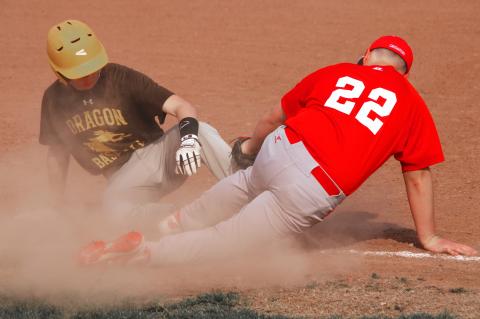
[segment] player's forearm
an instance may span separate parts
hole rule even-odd
[[[198,117],[197,109],[192,105],[188,103],[180,106],[177,110],[176,116],[179,121],[185,118],[193,118],[197,119]]]
[[[252,135],[251,139],[244,143],[246,148],[244,150],[246,153],[253,154],[258,152],[266,136],[269,134],[284,122],[284,113],[280,107],[276,107],[271,110],[262,117],[257,124]]]
[[[197,118],[198,114],[197,113],[197,109],[190,103],[184,99],[177,95],[173,95],[168,98],[165,102],[163,106],[163,111],[167,113],[176,117],[179,121],[183,119],[188,117]]]
[[[49,184],[50,192],[50,197],[52,204],[56,206],[60,204],[63,200],[69,163],[69,155],[65,151],[50,147],[47,157],[47,167]]]
[[[404,177],[406,186],[407,194],[418,237],[422,245],[426,246],[435,237],[435,226],[434,211],[433,194],[432,179],[430,170],[426,169],[414,171],[404,173]]]
[[[257,125],[252,135],[251,140],[247,141],[249,142],[249,148],[247,152],[251,154],[256,153],[258,152],[266,136],[272,132],[279,124],[275,124],[271,122],[267,121],[260,121]]]

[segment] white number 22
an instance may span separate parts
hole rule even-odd
[[[391,113],[397,101],[396,93],[382,88],[375,88],[369,93],[368,97],[372,101],[366,101],[361,107],[355,118],[363,125],[367,127],[375,136],[384,124],[379,118],[372,119],[368,116],[372,111],[380,117],[386,117]],[[358,99],[366,87],[363,82],[347,76],[343,77],[339,78],[336,85],[338,89],[334,90],[325,103],[326,107],[332,108],[348,115],[350,115],[355,105],[355,102],[347,100],[343,102],[339,102],[339,98],[350,99]],[[377,102],[380,97],[386,100],[385,101],[382,106]],[[352,86],[352,89],[344,89],[348,85]]]

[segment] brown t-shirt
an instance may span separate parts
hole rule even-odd
[[[109,174],[116,170],[128,160],[134,151],[147,145],[162,136],[165,132],[157,125],[156,118],[160,124],[164,122],[166,115],[162,110],[163,104],[173,93],[159,85],[143,74],[121,65],[109,63],[101,71],[101,75],[95,87],[86,91],[79,91],[69,86],[65,86],[57,80],[45,91],[42,102],[39,142],[45,145],[61,145],[65,147],[83,168],[95,175],[102,174]]]

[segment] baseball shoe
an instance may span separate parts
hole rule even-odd
[[[182,228],[180,224],[180,211],[176,211],[176,212],[168,216],[164,219],[158,224],[158,228],[160,232],[161,235],[164,236],[170,235],[178,233],[182,231]]]
[[[146,247],[144,237],[140,232],[133,231],[119,237],[111,242],[99,241],[94,241],[82,248],[78,256],[78,261],[80,265],[87,266],[99,264],[118,265],[146,265],[150,260],[150,250]]]

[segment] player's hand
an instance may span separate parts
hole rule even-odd
[[[473,256],[479,253],[472,247],[454,242],[447,239],[442,238],[438,236],[434,236],[422,243],[425,249],[437,253],[446,253],[455,256],[460,255]]]
[[[200,153],[201,147],[197,135],[190,134],[181,138],[181,143],[179,148],[176,153],[176,164],[177,162],[176,173],[179,174],[186,175],[190,176],[196,173],[198,168],[201,166],[201,162]]]

